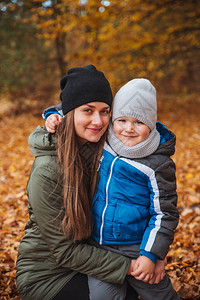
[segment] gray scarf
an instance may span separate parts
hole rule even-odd
[[[147,139],[146,139],[140,143],[132,147],[129,147],[122,143],[115,135],[113,131],[113,127],[112,123],[110,123],[108,131],[108,143],[115,152],[117,154],[124,157],[132,159],[137,158],[141,158],[146,157],[150,155],[156,151],[160,143],[160,135],[155,126],[150,133]]]

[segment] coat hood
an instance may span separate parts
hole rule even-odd
[[[170,156],[172,156],[175,152],[176,137],[174,133],[168,129],[165,125],[160,122],[157,122],[156,124],[156,128],[157,130],[160,134],[160,144],[157,150],[156,149],[156,154],[162,154]]]
[[[30,134],[30,135],[28,139],[29,146],[32,153],[34,157],[45,156],[49,155],[51,156],[55,156],[57,155],[56,150],[56,145],[57,143],[55,134],[49,133],[43,125],[43,127],[39,126]]]

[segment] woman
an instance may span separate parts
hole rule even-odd
[[[28,199],[29,219],[25,229],[25,235],[20,244],[17,263],[17,273],[16,277],[19,294],[22,299],[55,299],[89,299],[89,295],[86,274],[105,281],[121,284],[124,280],[126,275],[131,273],[133,261],[126,257],[99,249],[87,244],[86,239],[90,236],[91,228],[90,206],[95,190],[98,164],[105,138],[105,134],[109,121],[109,114],[113,98],[109,83],[102,72],[98,71],[93,65],[80,68],[74,68],[69,70],[67,75],[61,81],[61,90],[62,109],[65,116],[58,128],[56,136],[48,133],[45,128],[38,127],[29,137],[29,145],[35,158],[27,186]]]

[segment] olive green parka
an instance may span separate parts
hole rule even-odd
[[[124,280],[130,264],[130,259],[111,252],[96,248],[90,245],[85,241],[81,241],[74,243],[73,240],[66,239],[61,228],[61,219],[63,215],[61,212],[63,206],[62,191],[63,189],[62,182],[59,178],[57,163],[56,149],[55,145],[56,141],[55,135],[47,132],[45,127],[37,127],[29,137],[29,146],[35,158],[27,186],[28,202],[29,219],[25,228],[25,235],[20,244],[17,262],[17,274],[16,276],[18,291],[23,300],[49,300],[54,298],[58,293],[77,272],[83,273],[104,281],[121,284]],[[81,153],[88,153],[90,150],[88,143],[83,146],[86,150]]]

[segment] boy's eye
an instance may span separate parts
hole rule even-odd
[[[126,120],[124,119],[119,119],[118,122],[126,122]]]
[[[137,124],[143,124],[143,122],[139,121],[134,122]]]

